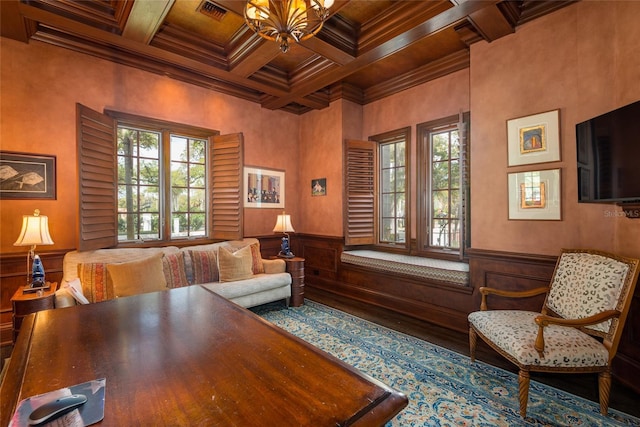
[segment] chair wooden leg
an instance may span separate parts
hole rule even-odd
[[[471,363],[475,363],[475,353],[477,341],[477,335],[474,329],[470,327],[469,331],[469,335],[470,355]]]
[[[598,378],[599,386],[599,390],[600,410],[601,414],[606,416],[608,412],[609,400],[610,397],[611,379],[610,371],[608,370],[600,373]]]
[[[521,417],[525,418],[527,409],[528,401],[528,396],[530,381],[530,376],[529,372],[521,369],[519,372],[518,383],[519,381],[519,402],[520,408],[519,410]]]

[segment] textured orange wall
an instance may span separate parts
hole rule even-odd
[[[469,69],[453,73],[449,75],[366,105],[363,108],[363,138],[367,139],[371,136],[385,132],[409,126],[411,127],[411,162],[410,169],[412,195],[416,193],[417,173],[415,161],[417,149],[416,132],[416,125],[425,122],[453,115],[469,110]],[[414,203],[410,208],[411,238],[416,238],[416,207]]]
[[[223,133],[244,132],[246,146],[245,164],[286,170],[286,209],[297,232],[342,237],[342,142],[345,138],[364,139],[375,134],[411,125],[412,132],[411,151],[415,159],[415,124],[472,109],[472,247],[484,249],[554,255],[563,247],[593,247],[640,257],[640,221],[620,217],[621,209],[613,205],[577,204],[574,124],[640,98],[640,18],[640,2],[615,2],[580,2],[519,28],[516,33],[490,43],[477,43],[472,46],[470,68],[361,107],[346,101],[334,101],[329,108],[300,116],[261,109],[259,105],[144,72],[37,42],[26,44],[0,38],[1,56],[0,141],[1,149],[58,155],[58,197],[56,201],[0,201],[0,252],[23,252],[12,245],[19,231],[19,215],[31,213],[36,207],[49,216],[55,245],[50,249],[68,249],[76,246],[77,200],[75,137],[75,105],[76,101],[100,111],[105,108],[217,129]],[[562,168],[562,221],[508,221],[507,216],[507,173],[529,167],[507,168],[506,119],[560,108],[562,161],[541,166]],[[280,209],[245,209],[245,235],[269,235]],[[311,179],[327,177],[327,197],[311,197]],[[415,238],[415,206],[411,207],[412,234]],[[415,166],[412,162],[412,188],[415,192]]]
[[[0,83],[1,98],[0,113],[1,120],[0,143],[3,150],[57,155],[57,199],[53,201],[37,200],[0,200],[0,253],[23,252],[26,248],[14,247],[13,243],[18,235],[22,214],[31,214],[36,207],[48,216],[54,246],[40,247],[39,251],[68,249],[76,247],[78,214],[77,192],[75,103],[80,103],[99,111],[110,109],[219,130],[222,134],[243,132],[245,141],[245,164],[282,170],[286,170],[286,209],[295,217],[299,215],[296,200],[299,122],[299,117],[288,113],[266,110],[257,104],[156,75],[37,42],[26,44],[0,37],[2,79]],[[280,209],[245,209],[245,235],[261,235],[270,234]]]
[[[329,108],[310,112],[302,116],[300,128],[300,158],[298,163],[300,180],[298,188],[298,198],[300,216],[292,219],[294,227],[297,231],[303,230],[308,233],[321,235],[342,236],[342,192],[341,188],[342,176],[342,157],[341,153],[342,129],[341,125],[343,114],[342,101],[336,101],[331,104]],[[311,181],[319,178],[326,178],[327,186],[326,196],[311,196]]]
[[[329,108],[304,114],[301,119],[299,176],[300,174],[299,193],[300,216],[294,220],[300,227],[295,229],[304,230],[305,233],[328,236],[343,237],[343,175],[342,171],[343,159],[343,140],[348,139],[361,139],[362,119],[362,106],[347,101],[339,100],[332,103]],[[326,178],[327,187],[325,196],[312,196],[311,191],[312,179]]]
[[[587,247],[640,256],[640,219],[620,218],[621,210],[614,205],[577,204],[577,194],[575,124],[640,99],[640,27],[636,24],[640,18],[640,2],[580,2],[520,28],[513,34],[491,43],[475,43],[471,49],[472,171],[472,246],[476,248],[556,255],[561,247]],[[560,167],[562,176],[562,221],[508,221],[507,173]],[[560,109],[561,162],[507,168],[506,120],[555,109]]]

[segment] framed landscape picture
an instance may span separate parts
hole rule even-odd
[[[508,166],[512,166],[559,161],[560,157],[559,128],[559,109],[547,112],[509,120],[507,122],[508,152]]]
[[[0,199],[56,199],[56,157],[54,156],[19,153],[0,151]]]
[[[245,207],[254,208],[284,208],[285,204],[285,196],[284,192],[285,186],[285,172],[255,167],[244,167],[244,181]]]

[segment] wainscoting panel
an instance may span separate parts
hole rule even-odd
[[[0,346],[12,345],[12,309],[11,298],[19,287],[26,285],[27,277],[26,252],[29,248],[25,248],[24,254],[0,254]],[[36,252],[41,258],[45,271],[47,281],[61,283],[62,277],[62,272],[63,258],[66,251],[44,252],[37,250]]]
[[[640,283],[637,285],[622,335],[617,354],[612,366],[614,376],[630,388],[640,393],[640,384],[637,380],[640,376]]]
[[[481,298],[476,289],[483,286],[516,291],[533,289],[541,287],[547,287],[553,274],[557,257],[552,256],[533,255],[471,249],[468,251],[472,286],[475,288],[475,309],[479,308]],[[524,309],[534,311],[539,311],[544,301],[544,295],[518,300],[493,296],[488,299],[489,309]]]
[[[330,239],[314,236],[312,239],[308,238],[302,239],[301,251],[300,255],[305,258],[305,274],[307,278],[311,276],[334,280],[337,278],[338,266],[341,250],[341,240]]]

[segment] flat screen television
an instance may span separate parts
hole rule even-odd
[[[640,100],[633,103],[583,122],[576,125],[578,188],[578,201],[589,203],[613,203],[640,202]]]

